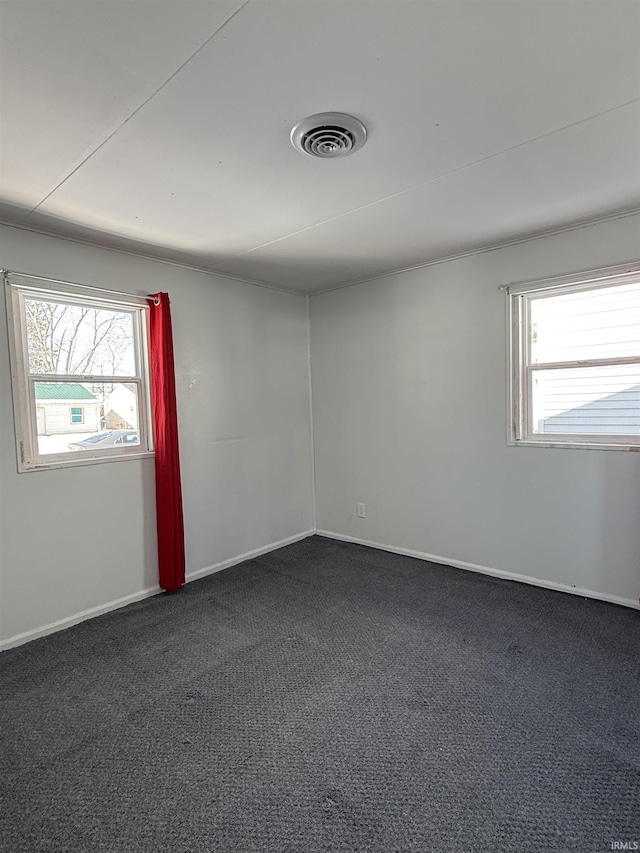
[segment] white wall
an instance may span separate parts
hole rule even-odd
[[[314,296],[311,300],[311,344],[316,480],[317,527],[338,535],[433,555],[441,559],[530,577],[542,582],[580,588],[635,605],[640,595],[640,453],[511,447],[506,444],[505,390],[506,386],[505,295],[497,289],[500,284],[552,276],[627,262],[640,257],[640,217],[632,216],[475,255]],[[366,519],[356,518],[357,501],[366,503]]]
[[[144,295],[160,290],[169,291],[172,302],[188,574],[301,534],[313,527],[306,297],[258,287],[182,268],[0,225],[0,266],[8,269]],[[4,299],[0,308],[0,641],[9,639],[123,598],[134,598],[157,585],[154,472],[152,459],[17,474]],[[114,561],[113,554],[128,556]]]
[[[640,453],[506,447],[505,437],[505,352],[504,295],[496,289],[501,282],[551,276],[640,258],[640,217],[629,217],[318,295],[311,299],[311,320],[318,528],[344,536],[558,584],[573,586],[633,604],[640,594]],[[188,576],[313,529],[306,311],[305,298],[0,225],[0,267],[139,294],[165,290],[172,294]],[[78,614],[136,598],[155,588],[157,575],[153,460],[141,460],[25,474],[17,474],[4,304],[0,299],[0,647],[21,634],[33,635],[55,622],[70,624]],[[114,537],[126,560],[114,561],[109,543]],[[366,519],[356,518],[356,501],[366,502]]]

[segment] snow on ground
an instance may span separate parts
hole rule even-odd
[[[40,454],[47,454],[65,452],[70,452],[68,443],[80,441],[96,433],[94,432],[75,432],[70,434],[44,435],[38,435],[38,446]]]

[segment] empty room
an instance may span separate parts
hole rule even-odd
[[[0,729],[0,850],[9,853],[592,853],[640,848],[640,0],[0,0]]]

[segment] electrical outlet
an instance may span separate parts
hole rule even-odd
[[[365,518],[365,503],[359,503],[361,502],[357,503],[357,516],[361,518]]]

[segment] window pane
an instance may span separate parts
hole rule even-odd
[[[624,365],[548,370],[532,370],[532,417],[531,430],[535,434],[621,435],[640,435],[640,365]]]
[[[28,298],[25,305],[29,366],[30,373],[51,374],[135,375],[135,356],[132,314]]]
[[[605,358],[615,358],[640,355],[640,282],[542,298],[531,298],[530,303],[531,331],[531,359],[533,364],[540,363]]]
[[[35,402],[37,417],[38,451],[40,455],[73,452],[87,452],[112,448],[115,452],[123,446],[134,446],[140,443],[138,428],[138,385],[129,383],[92,383],[68,382],[62,383],[45,381],[34,383]]]

